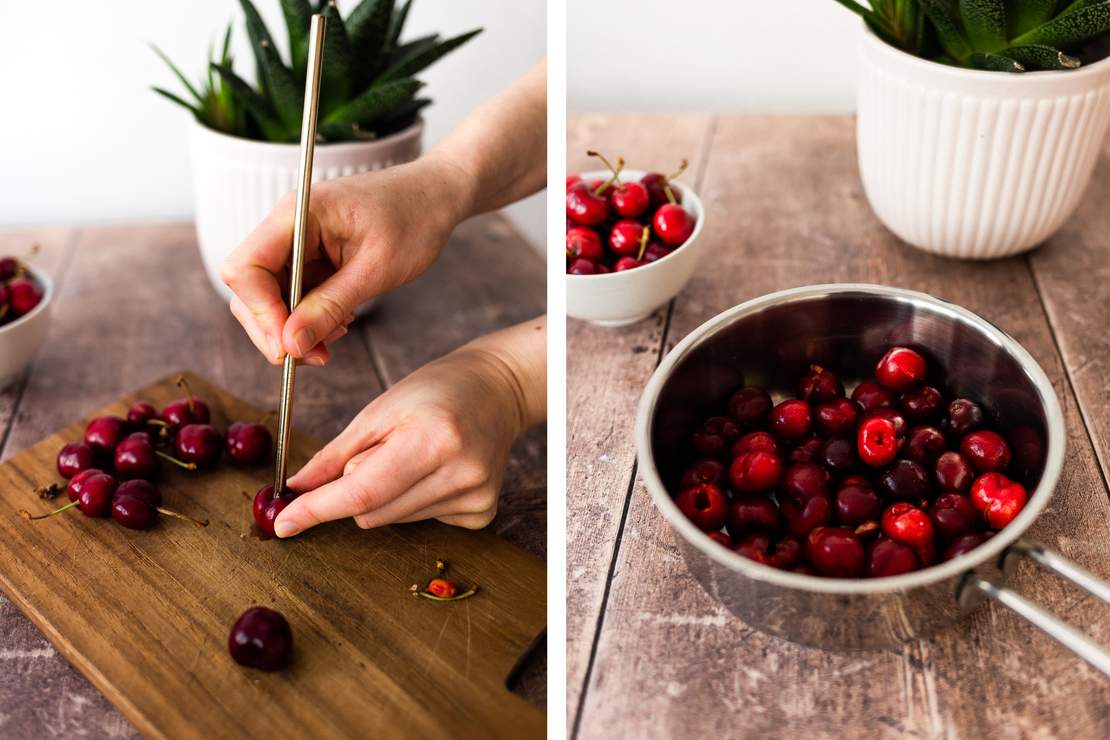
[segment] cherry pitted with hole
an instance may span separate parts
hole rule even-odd
[[[689,455],[673,474],[677,508],[711,539],[760,564],[807,575],[844,578],[898,576],[972,550],[1019,515],[1029,498],[1021,481],[1034,479],[1044,459],[1044,443],[1035,432],[996,429],[980,404],[971,399],[948,397],[937,379],[947,377],[943,367],[930,368],[917,350],[894,346],[876,365],[875,378],[845,390],[835,369],[813,364],[794,382],[782,378],[775,388],[793,388],[797,397],[773,397],[766,389],[744,385],[721,395],[720,405],[694,425],[679,454]]]

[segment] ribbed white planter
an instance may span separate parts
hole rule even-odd
[[[228,136],[195,123],[191,143],[192,170],[197,237],[205,268],[215,289],[228,300],[232,294],[219,278],[220,266],[224,259],[264,218],[283,194],[295,188],[299,158],[299,147],[295,144],[273,144]],[[315,149],[313,183],[384,168],[416,159],[422,151],[422,122],[418,121],[404,131],[376,141],[334,144],[318,144]]]
[[[982,259],[1002,257],[1026,251],[1051,236],[1073,212],[1090,178],[1110,121],[1110,58],[1070,71],[1007,73],[961,69],[927,61],[897,50],[866,31],[860,56],[857,135],[860,173],[867,196],[879,219],[901,239],[924,250],[952,257]]]

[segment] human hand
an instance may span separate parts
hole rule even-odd
[[[523,430],[544,418],[546,400],[545,321],[540,319],[481,338],[415,371],[364,408],[340,435],[315,455],[288,483],[290,489],[305,492],[284,508],[275,523],[275,534],[285,538],[323,522],[352,516],[362,528],[434,518],[449,524],[474,529],[486,526],[496,514],[499,492],[511,445]]]
[[[296,195],[289,192],[223,264],[220,276],[234,293],[230,309],[257,347],[270,362],[278,365],[287,353],[311,365],[325,365],[329,358],[327,345],[344,335],[358,304],[411,280],[427,269],[437,258],[454,226],[469,212],[469,178],[446,158],[431,154],[412,163],[313,185],[305,244],[304,297],[290,316],[284,297],[289,282],[288,273]]]

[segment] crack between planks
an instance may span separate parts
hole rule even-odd
[[[391,386],[386,377],[385,371],[375,350],[373,342],[370,336],[370,326],[361,326],[359,333],[361,338],[373,371],[383,392]]]
[[[634,458],[609,566],[586,668],[570,734],[571,740],[577,740],[589,691],[590,684],[606,616],[609,599],[621,550],[625,528],[633,497],[638,471],[638,464]],[[698,175],[695,179],[695,191],[701,193],[708,166],[708,159],[717,130],[719,117],[714,114],[707,125],[705,139],[697,156]],[[668,303],[653,371],[658,367],[666,353],[670,328],[677,300],[677,296]]]
[[[1060,360],[1064,379],[1069,394],[1075,401],[1083,426],[1083,430],[1095,457],[1097,469],[1105,491],[1110,499],[1110,483],[1108,479],[1107,462],[1103,457],[1094,437],[1092,429],[1093,421],[1088,415],[1081,400],[1053,322],[1051,310],[1046,300],[1035,269],[1032,264],[1031,258],[1028,254],[1023,257],[1027,269],[1030,275],[1036,295],[1042,307],[1053,346]]]
[[[24,396],[30,381],[31,374],[38,359],[37,356],[26,370],[17,390],[9,423],[6,430],[0,437],[0,459],[2,459],[12,433],[17,423],[18,415]],[[66,253],[59,269],[55,284],[54,300],[57,301],[64,286],[66,277],[75,255],[77,243],[84,230],[78,227],[69,237],[63,247]]]

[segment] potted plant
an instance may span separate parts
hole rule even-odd
[[[836,0],[863,17],[867,29],[860,56],[857,132],[860,173],[867,196],[879,219],[898,236],[918,248],[948,256],[979,259],[1007,256],[1027,250],[1050,237],[1073,212],[1089,180],[1110,120],[1110,63],[1098,40],[1110,27],[1110,0],[871,0],[868,7],[851,0]]]
[[[481,32],[480,28],[446,40],[435,34],[403,42],[402,35],[412,0],[400,4],[392,0],[363,0],[343,19],[333,1],[313,4],[306,0],[281,0],[290,53],[288,61],[282,58],[252,0],[240,0],[253,55],[257,84],[249,84],[233,67],[228,26],[218,57],[210,49],[207,75],[194,86],[160,50],[154,48],[186,89],[183,96],[155,86],[154,91],[189,110],[196,120],[190,138],[197,236],[205,268],[215,289],[228,298],[231,294],[219,278],[220,263],[265,216],[283,193],[295,189],[310,15],[318,11],[327,17],[318,131],[312,180],[320,181],[383,168],[413,160],[421,154],[422,123],[418,113],[432,101],[417,94],[422,86],[416,75]]]

